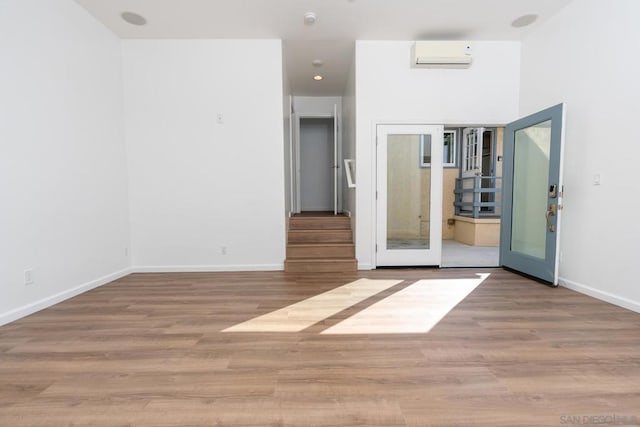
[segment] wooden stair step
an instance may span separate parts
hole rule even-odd
[[[285,260],[285,271],[295,273],[333,272],[340,273],[357,272],[357,263],[355,259],[326,259],[307,260],[303,259]]]
[[[350,243],[309,243],[302,244],[299,243],[287,245],[287,259],[302,259],[325,258],[354,258],[355,254],[354,244]]]
[[[291,217],[289,221],[289,229],[292,230],[327,229],[350,229],[351,227],[350,218],[343,216],[337,216],[333,217]]]
[[[350,229],[346,229],[342,230],[289,230],[288,237],[288,243],[352,243],[352,233]]]
[[[345,273],[357,272],[357,265],[350,218],[345,216],[319,215],[306,215],[302,216],[294,216],[289,219],[289,224],[287,250],[287,258],[285,262],[285,271],[296,273],[320,273],[324,272]]]

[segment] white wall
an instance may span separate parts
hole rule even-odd
[[[283,114],[282,50],[280,40],[123,40],[126,117],[126,138],[129,158],[132,228],[133,265],[136,269],[157,271],[282,269],[285,256]],[[246,52],[253,52],[251,63],[247,62]],[[217,123],[217,113],[223,114],[223,123]],[[259,70],[251,64],[260,64]]]
[[[518,110],[520,47],[518,42],[474,42],[474,64],[468,69],[418,69],[409,67],[411,41],[356,41],[356,48],[356,151],[357,156],[356,175],[357,188],[356,255],[361,269],[372,268],[375,264],[375,123],[402,122],[406,123],[463,124],[467,123],[504,124],[516,118]]]
[[[637,77],[640,61],[636,52],[640,44],[640,29],[636,21],[640,13],[640,3],[636,0],[580,0],[572,3],[523,40],[520,113],[524,115],[564,101],[567,107],[565,157],[565,198],[563,214],[560,273],[562,284],[620,305],[640,311],[640,289],[636,264],[640,231],[637,213],[640,209],[636,174],[640,148],[637,140],[638,104],[640,97],[640,81]],[[592,184],[594,174],[600,174],[602,183],[599,187]]]
[[[333,115],[334,105],[337,105],[338,115],[340,117],[342,100],[341,97],[330,97],[298,96],[294,96],[294,107],[297,115],[302,117],[317,116],[325,116],[329,117]]]
[[[126,274],[129,263],[124,250],[129,246],[127,180],[123,127],[121,53],[119,40],[72,0],[3,0],[0,4],[0,203],[0,325]],[[23,274],[26,269],[33,269],[34,284],[25,287]]]

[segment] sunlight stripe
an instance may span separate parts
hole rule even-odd
[[[228,328],[221,332],[299,332],[348,308],[403,281],[400,280],[382,280],[360,279],[267,314],[255,318]]]
[[[477,274],[478,278],[460,279],[441,279],[421,280],[391,295],[343,321],[321,332],[323,334],[374,334],[397,333],[424,333],[429,331],[451,310],[487,278],[490,274]]]

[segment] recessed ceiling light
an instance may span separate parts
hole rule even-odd
[[[519,28],[524,27],[530,25],[536,21],[538,17],[538,15],[534,14],[527,14],[519,17],[514,20],[511,24],[511,26],[515,28]]]
[[[121,15],[122,19],[129,23],[133,25],[141,26],[146,24],[147,22],[145,18],[137,13],[125,11],[121,13]]]
[[[321,75],[315,75],[313,78],[314,80],[319,81],[323,80],[323,76]]]
[[[316,23],[318,18],[317,19],[317,15],[313,12],[308,12],[304,14],[304,21],[305,25],[312,25]]]
[[[319,59],[316,59],[312,61],[312,65],[316,67],[321,67],[323,65],[323,61]]]

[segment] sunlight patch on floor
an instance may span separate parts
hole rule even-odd
[[[299,332],[346,309],[402,282],[402,280],[382,280],[360,279],[267,314],[255,318],[223,330],[222,332]]]
[[[487,278],[490,274],[477,274],[478,278],[466,279],[440,279],[420,280],[374,304],[349,318],[321,332],[323,334],[375,334],[398,333],[427,333],[459,303]]]

